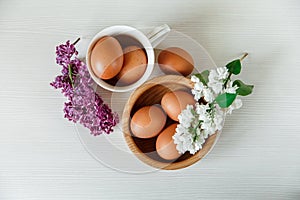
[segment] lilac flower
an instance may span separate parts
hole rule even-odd
[[[104,103],[101,97],[94,91],[93,87],[94,83],[90,76],[86,65],[75,56],[79,53],[76,50],[74,45],[67,41],[66,44],[59,45],[56,49],[57,59],[56,57],[56,62],[64,68],[61,70],[62,75],[58,75],[50,85],[57,89],[61,89],[61,92],[67,97],[69,101],[65,103],[64,109],[64,117],[75,123],[79,122],[85,127],[89,129],[94,136],[104,133],[108,134],[113,131],[113,128],[119,121],[117,114],[112,112],[108,105]]]
[[[67,44],[62,44],[56,47],[56,56],[57,54],[56,60],[57,64],[64,66],[67,66],[70,62],[71,57],[75,54],[76,56],[78,53],[74,45],[69,43],[71,42],[69,40],[65,43]]]

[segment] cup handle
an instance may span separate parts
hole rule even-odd
[[[170,31],[171,30],[169,26],[166,24],[156,27],[150,32],[145,36],[147,36],[149,40],[152,45],[153,49],[154,48],[163,41]]]

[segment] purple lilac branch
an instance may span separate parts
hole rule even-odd
[[[75,123],[79,122],[85,127],[89,129],[94,136],[99,135],[104,133],[108,134],[112,132],[114,127],[119,121],[118,115],[111,110],[108,105],[104,103],[101,97],[94,91],[93,87],[94,83],[89,74],[85,63],[77,58],[78,53],[74,45],[80,40],[76,40],[72,45],[69,41],[56,47],[56,63],[61,66],[62,66],[61,75],[58,75],[50,85],[57,89],[61,89],[61,92],[69,99],[64,105],[64,117]]]

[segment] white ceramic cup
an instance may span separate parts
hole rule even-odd
[[[121,25],[119,26],[114,26],[108,27],[97,33],[91,41],[88,47],[86,55],[86,61],[89,73],[94,81],[101,87],[107,90],[115,92],[124,92],[132,90],[136,88],[142,84],[148,79],[152,72],[154,67],[155,61],[155,57],[153,48],[155,48],[167,35],[170,31],[170,27],[166,24],[155,28],[150,32],[146,35],[141,32],[135,28],[128,26]],[[96,76],[91,67],[90,60],[92,50],[97,41],[101,38],[105,36],[116,36],[119,35],[125,35],[131,37],[137,41],[142,45],[145,50],[147,57],[147,64],[146,69],[143,75],[140,79],[133,83],[129,85],[123,86],[118,86],[112,85],[101,79]]]

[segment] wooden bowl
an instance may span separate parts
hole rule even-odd
[[[132,93],[125,106],[123,113],[122,120],[122,124],[123,132],[126,142],[130,149],[140,160],[149,165],[156,168],[168,170],[173,170],[187,167],[195,163],[205,156],[211,149],[215,143],[218,134],[211,135],[204,144],[202,149],[193,155],[187,152],[174,161],[170,161],[162,159],[156,152],[156,141],[157,137],[147,139],[143,139],[135,137],[132,133],[130,129],[130,121],[133,115],[136,111],[142,107],[160,103],[163,96],[166,92],[178,90],[183,90],[191,93],[192,83],[189,79],[182,76],[174,75],[166,75],[164,76],[160,76],[146,82],[138,88]],[[175,123],[172,120],[168,119],[165,128],[172,123]]]

